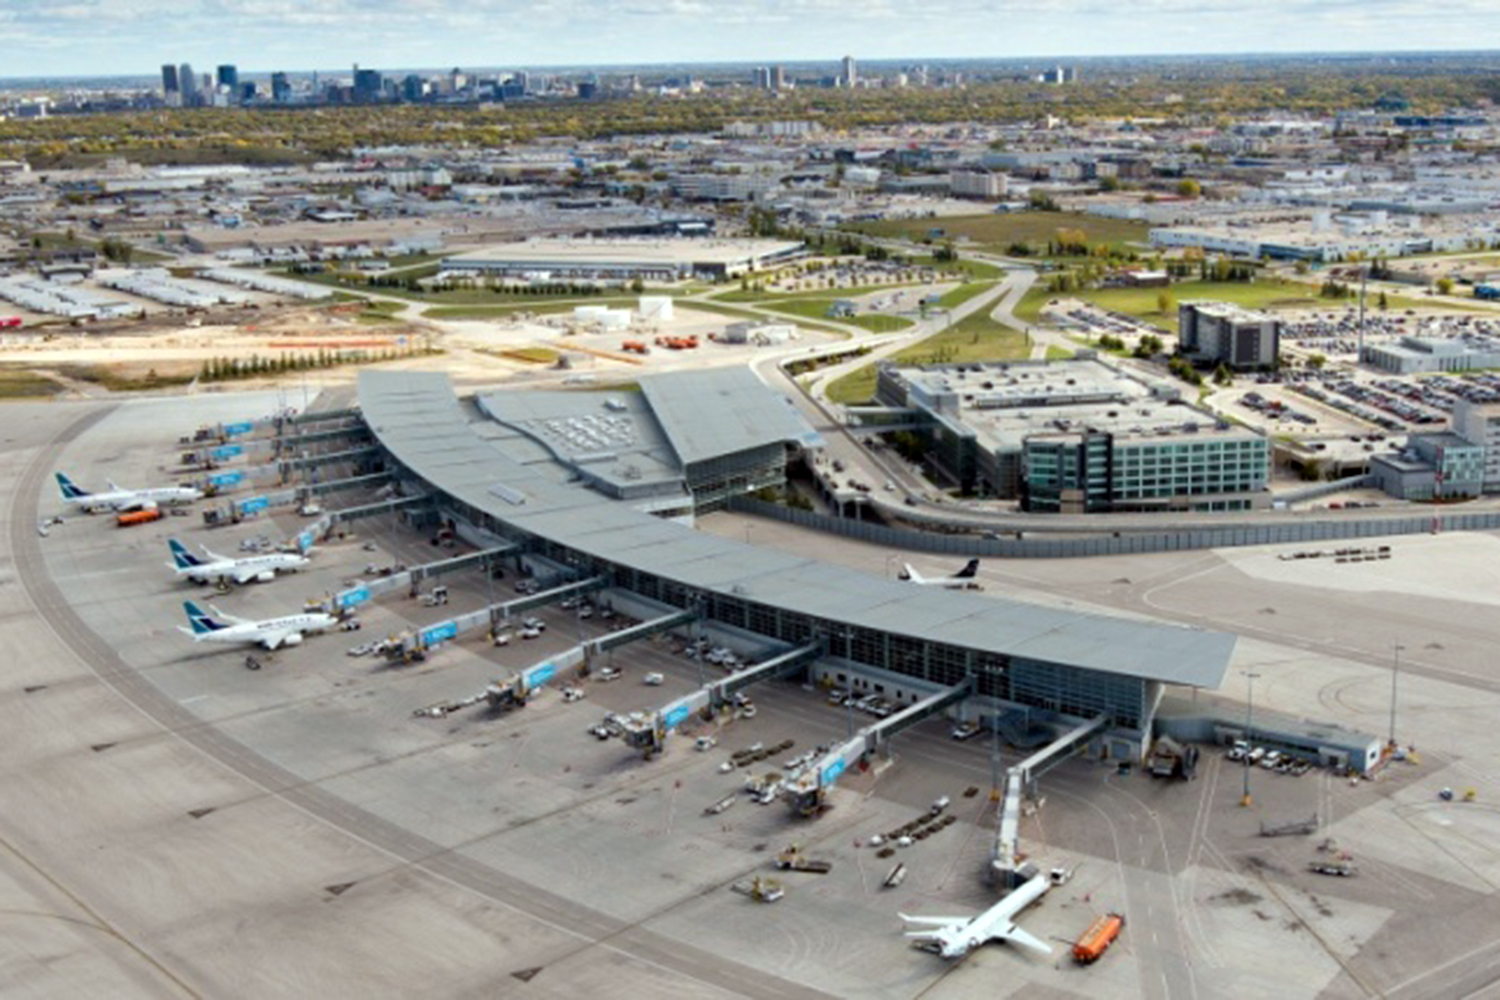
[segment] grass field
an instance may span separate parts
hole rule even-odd
[[[756,321],[773,319],[763,314],[752,311],[700,300],[693,300],[678,304],[678,310],[692,310],[724,316],[730,318]],[[818,323],[803,320],[797,324],[800,328],[819,332],[840,338],[847,338],[851,336],[849,331]]]
[[[1069,213],[1029,211],[1015,213],[880,221],[855,224],[851,228],[870,235],[919,241],[927,239],[930,232],[941,228],[943,235],[934,239],[957,241],[961,252],[964,246],[975,246],[991,252],[1004,253],[1011,244],[1021,242],[1034,245],[1043,250],[1059,229],[1082,230],[1090,244],[1106,244],[1117,248],[1128,243],[1146,243],[1148,228],[1144,223]]]
[[[62,390],[62,385],[44,376],[28,370],[13,368],[0,369],[0,399],[34,399],[48,397],[54,395]]]
[[[939,299],[939,307],[951,309],[957,307],[994,287],[997,282],[990,280],[963,283],[945,294]]]
[[[1173,285],[1170,289],[1142,288],[1101,289],[1058,295],[1033,289],[1016,309],[1017,317],[1029,322],[1038,322],[1036,313],[1040,306],[1055,298],[1074,298],[1094,303],[1102,307],[1139,318],[1174,333],[1177,326],[1177,303],[1195,299],[1229,302],[1249,308],[1266,310],[1311,309],[1338,310],[1354,301],[1318,297],[1316,287],[1304,283],[1272,279],[1253,283],[1192,281]],[[1388,296],[1389,309],[1432,308],[1437,304],[1416,298]],[[1158,295],[1166,290],[1173,302],[1165,314],[1158,309]]]
[[[981,311],[944,330],[914,344],[886,359],[899,364],[916,364],[1019,360],[1029,357],[1030,345],[1024,333],[1000,324]],[[830,401],[843,404],[865,402],[873,397],[876,381],[876,366],[870,363],[828,384],[827,396]]]
[[[774,301],[763,304],[761,308],[805,319],[828,319],[828,311],[837,298],[829,297]],[[836,322],[857,326],[875,333],[895,332],[914,325],[912,320],[903,317],[874,314],[865,314],[852,317],[838,318]]]
[[[1045,359],[1049,361],[1056,360],[1068,360],[1075,357],[1075,352],[1067,348],[1060,347],[1053,345],[1049,345],[1046,350]]]

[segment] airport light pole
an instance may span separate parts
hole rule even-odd
[[[1248,746],[1253,740],[1253,688],[1254,680],[1261,676],[1258,672],[1241,671],[1242,675],[1246,677],[1248,686],[1247,701],[1247,717],[1245,735],[1247,749],[1244,759],[1243,786],[1241,806],[1246,808],[1252,804],[1252,800],[1250,788],[1250,774],[1253,763],[1250,758]]]
[[[891,575],[891,569],[893,561],[899,558],[899,553],[890,553],[885,557],[884,576],[888,579]]]
[[[1393,645],[1393,660],[1391,686],[1390,717],[1388,747],[1393,752],[1396,746],[1397,691],[1400,661],[1400,652],[1406,648],[1396,641]]]

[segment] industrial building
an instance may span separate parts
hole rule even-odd
[[[752,547],[687,528],[660,514],[710,507],[731,491],[753,489],[787,454],[789,432],[804,446],[817,442],[791,409],[744,372],[682,375],[647,381],[636,403],[607,394],[581,393],[566,402],[551,394],[490,394],[475,404],[458,400],[443,374],[365,371],[358,385],[363,416],[405,492],[430,496],[439,515],[486,544],[510,542],[574,575],[604,578],[613,590],[695,613],[715,625],[775,643],[822,646],[822,662],[944,686],[972,683],[971,713],[997,722],[1021,712],[1032,722],[1103,719],[1096,750],[1138,760],[1166,685],[1214,689],[1221,683],[1236,641],[1232,635],[1043,607],[884,580],[796,555]],[[631,484],[656,483],[668,497],[674,461],[682,466],[691,503],[653,512],[627,493]],[[660,459],[632,475],[626,453]],[[766,413],[787,410],[772,419],[782,430],[767,429]]]
[[[1009,191],[1008,180],[1006,174],[980,169],[958,169],[950,172],[949,179],[951,193],[955,197],[985,199],[990,200],[1004,198]]]
[[[1226,511],[1268,507],[1269,443],[1262,434],[1224,422],[1183,402],[1175,386],[1148,383],[1090,356],[1071,361],[907,367],[881,366],[877,381],[877,407],[850,409],[853,419],[908,426],[927,438],[927,459],[937,475],[967,490],[1020,500],[1028,511],[1072,513],[1157,510]]]
[[[1280,322],[1268,313],[1250,310],[1228,303],[1193,300],[1179,305],[1179,347],[1196,364],[1226,365],[1235,370],[1271,369],[1277,366],[1279,353]]]
[[[1395,344],[1365,344],[1360,353],[1361,362],[1376,368],[1398,374],[1413,374],[1433,372],[1456,372],[1500,367],[1500,340],[1479,334],[1465,333],[1447,338],[1404,336]]]
[[[670,282],[698,277],[713,280],[732,278],[748,272],[775,268],[803,257],[806,251],[801,242],[766,240],[588,240],[540,239],[495,246],[443,259],[441,270],[507,277],[545,278],[551,280],[629,281],[635,279]]]

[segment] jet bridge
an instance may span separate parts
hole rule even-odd
[[[646,621],[605,635],[593,641],[596,653],[605,653],[651,635],[666,632],[681,625],[690,624],[698,619],[697,612],[690,610],[684,610]]]
[[[708,683],[696,691],[670,702],[659,710],[628,719],[624,725],[624,739],[627,744],[641,751],[649,758],[662,750],[667,735],[687,720],[693,712],[705,709],[714,710],[730,702],[737,693],[757,682],[787,675],[819,659],[824,653],[824,644],[820,641],[778,655],[759,664],[747,667],[721,679]]]
[[[973,679],[968,678],[958,685],[927,697],[859,731],[842,745],[836,746],[785,787],[784,797],[799,815],[810,817],[818,815],[827,808],[827,792],[847,768],[879,749],[898,733],[941,712],[948,707],[969,697],[973,692]]]
[[[423,628],[403,633],[387,643],[384,654],[389,662],[411,662],[425,657],[427,651],[441,643],[454,640],[461,634],[480,628],[494,629],[497,623],[517,613],[554,602],[573,595],[590,592],[607,586],[606,578],[598,576],[581,581],[565,584],[537,594],[529,595],[481,608]],[[356,593],[362,588],[354,588],[334,597],[337,603],[352,597],[359,603],[369,599]],[[351,605],[339,603],[340,608]]]
[[[405,589],[414,596],[413,592],[424,579],[434,578],[484,564],[520,551],[520,546],[509,544],[396,571],[367,581],[362,581],[321,603],[325,610],[332,612],[350,610],[375,598]]]
[[[587,641],[523,669],[508,680],[491,683],[481,693],[450,702],[439,703],[416,711],[418,717],[440,717],[484,701],[495,711],[524,707],[534,692],[556,678],[562,671],[585,665],[604,648],[602,638]],[[695,619],[691,612],[671,614],[604,638],[614,638],[625,632],[631,632],[638,636],[665,630]]]
[[[293,458],[282,458],[278,460],[279,469],[285,475],[299,470],[314,468],[335,464],[355,462],[361,459],[377,456],[382,450],[377,446],[369,445],[346,450]]]
[[[1035,772],[1039,769],[1050,769],[1080,744],[1105,727],[1109,717],[1101,715],[1076,727],[1008,769],[1005,793],[1001,804],[995,848],[991,864],[992,875],[997,881],[1007,885],[1018,884],[1022,862],[1019,846],[1019,828],[1022,794],[1035,794]]]

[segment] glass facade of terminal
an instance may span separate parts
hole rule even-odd
[[[1152,686],[1146,679],[1029,659],[909,636],[893,630],[858,626],[751,599],[746,595],[704,590],[638,568],[596,558],[557,541],[535,537],[468,505],[449,498],[443,506],[479,529],[520,544],[535,554],[575,569],[581,576],[603,575],[614,586],[654,601],[697,613],[711,620],[789,644],[825,643],[826,655],[951,687],[973,676],[977,694],[1028,707],[1086,718],[1107,714],[1113,727],[1139,730],[1149,723],[1152,706]],[[400,477],[439,497],[443,491],[402,469]]]

